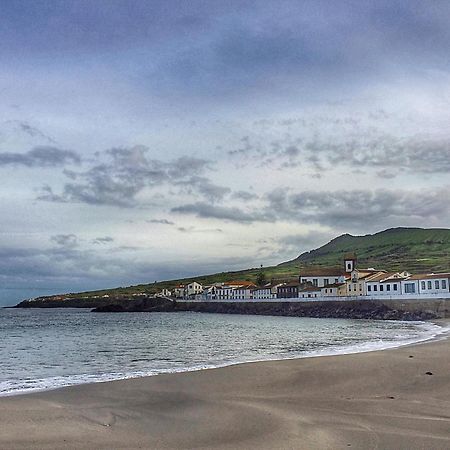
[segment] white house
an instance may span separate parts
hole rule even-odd
[[[259,300],[262,299],[270,299],[277,298],[277,290],[278,286],[280,286],[283,284],[279,284],[273,285],[269,283],[262,287],[260,287],[253,289],[252,294],[253,299]]]
[[[203,292],[203,288],[201,284],[196,282],[192,282],[184,286],[184,297],[195,297],[195,296],[200,294]]]
[[[450,292],[449,285],[450,273],[444,273],[436,274],[433,273],[429,274],[419,274],[411,276],[407,281],[417,281],[417,293],[422,294],[437,294],[446,293]]]
[[[305,287],[300,289],[298,293],[298,297],[304,299],[312,299],[323,296],[322,295],[322,288],[315,286],[307,286]]]
[[[345,281],[345,275],[341,269],[337,268],[316,268],[314,269],[305,269],[300,272],[299,279],[299,284],[310,284],[317,287],[323,287],[326,285],[337,283],[341,283]]]

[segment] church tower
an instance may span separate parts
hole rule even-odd
[[[355,253],[349,253],[344,256],[344,271],[347,275],[348,274],[352,273],[357,267],[357,258]]]

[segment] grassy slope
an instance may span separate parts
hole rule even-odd
[[[357,252],[360,267],[374,267],[389,270],[407,270],[412,272],[431,271],[444,271],[450,269],[450,229],[395,228],[371,235],[361,236],[343,235],[336,238],[320,248],[304,253],[295,259],[276,266],[264,268],[267,279],[276,278],[297,278],[300,267],[323,266],[338,266],[342,264],[343,255],[348,252]],[[188,279],[174,280],[102,291],[74,294],[74,297],[110,294],[117,295],[127,295],[138,292],[147,293],[154,293],[159,291],[163,288],[170,288],[185,281],[197,281],[203,284],[225,281],[238,280],[245,280],[254,281],[259,271],[258,267],[252,269],[194,277]]]

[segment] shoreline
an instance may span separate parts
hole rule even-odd
[[[391,349],[352,354],[245,363],[220,368],[73,386],[42,392],[0,398],[0,447],[7,449],[46,448],[143,448],[174,449],[178,448],[263,449],[281,448],[316,449],[330,448],[439,449],[450,447],[450,342],[447,335],[432,340]]]
[[[72,387],[137,379],[155,377],[165,375],[179,374],[218,369],[246,364],[272,362],[280,362],[300,359],[319,358],[323,357],[352,355],[390,350],[421,344],[450,337],[450,320],[443,319],[435,320],[425,321],[417,321],[418,325],[425,326],[431,323],[440,328],[439,330],[434,330],[433,334],[409,339],[385,342],[382,346],[378,347],[376,341],[369,341],[352,345],[341,346],[335,348],[331,347],[321,350],[307,351],[294,355],[290,355],[286,356],[278,355],[260,359],[252,359],[237,361],[232,361],[225,363],[209,364],[177,369],[170,369],[154,373],[138,371],[129,373],[118,374],[117,372],[112,372],[94,375],[86,374],[73,375],[61,378],[71,379],[71,381],[50,387],[27,389],[8,392],[0,393],[0,399],[7,397],[25,396],[40,393],[44,393]],[[55,377],[41,380],[54,380],[60,377]],[[82,379],[82,381],[74,382],[74,379]],[[406,323],[412,323],[407,320]]]

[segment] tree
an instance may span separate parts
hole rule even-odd
[[[263,270],[262,266],[261,264],[261,268],[256,278],[256,282],[258,286],[262,286],[266,284],[267,282],[266,276],[264,271]]]

